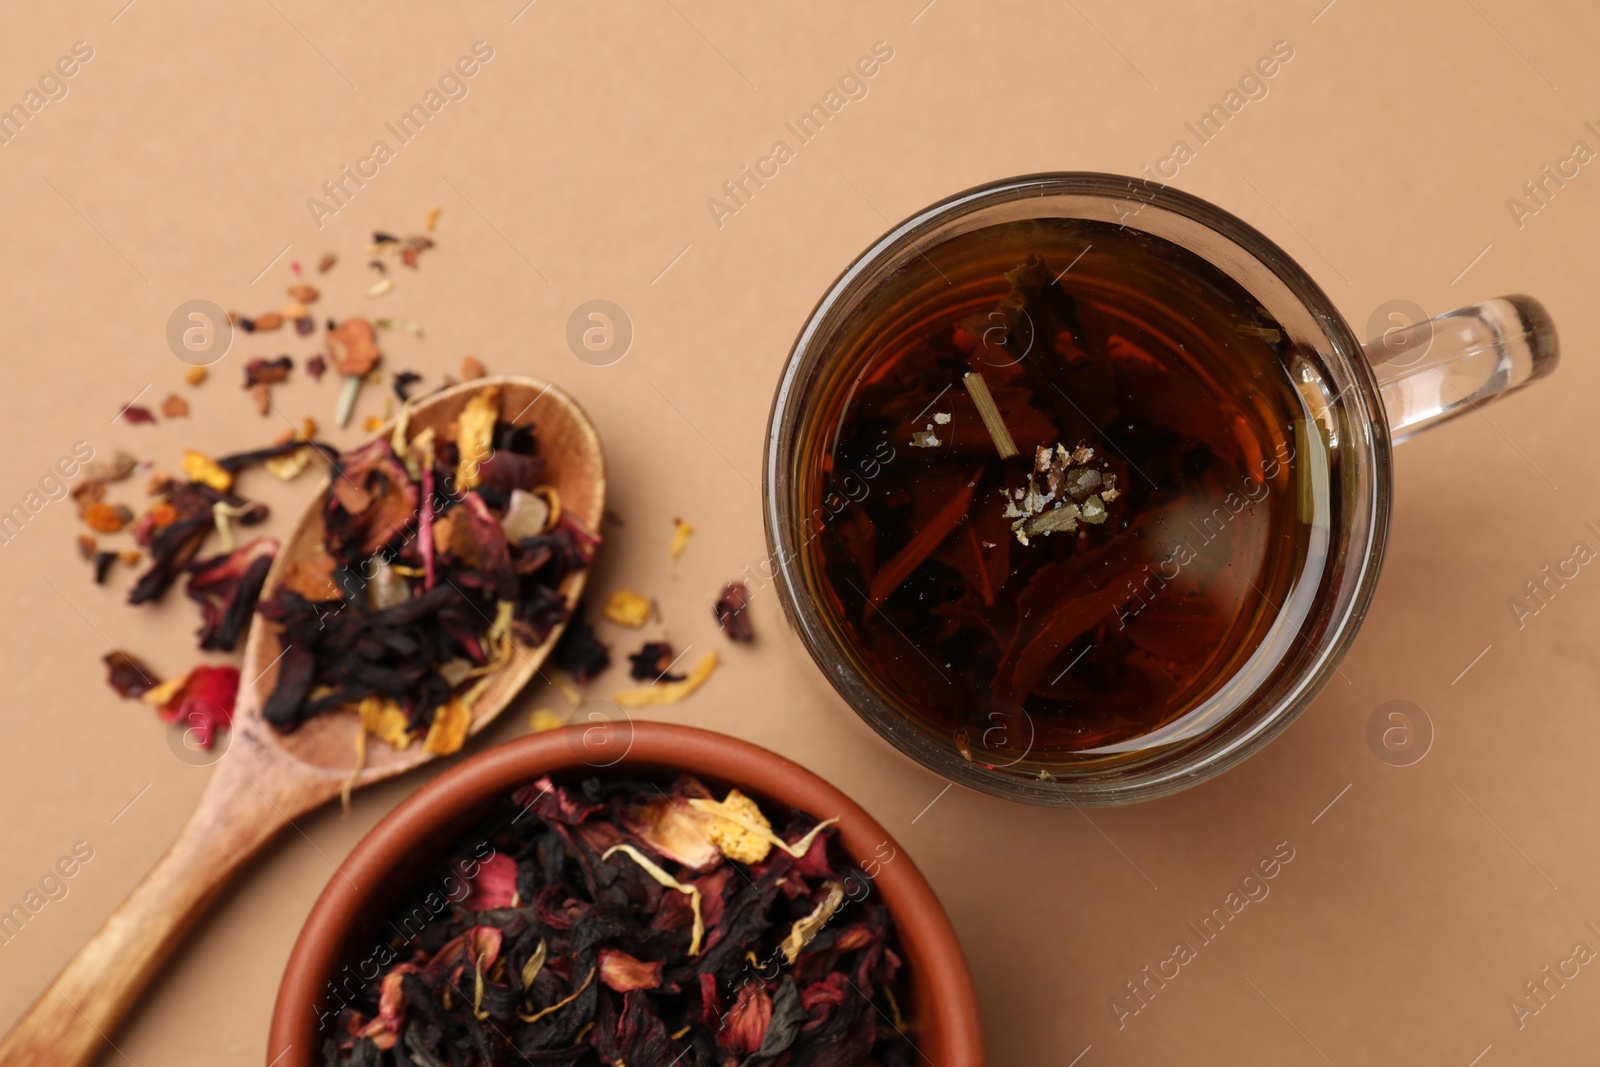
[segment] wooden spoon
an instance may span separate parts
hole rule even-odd
[[[93,1062],[109,1043],[118,1024],[176,945],[238,869],[294,818],[336,797],[355,769],[356,717],[348,713],[319,716],[288,735],[277,733],[260,715],[265,699],[274,687],[281,650],[277,627],[257,615],[248,634],[229,748],[218,762],[194,815],[165,855],[40,996],[0,1044],[0,1065],[7,1067],[77,1067]],[[604,506],[605,468],[599,435],[581,408],[560,389],[528,377],[477,379],[436,393],[411,409],[410,436],[432,426],[442,441],[471,396],[493,385],[501,388],[500,418],[517,425],[537,422],[539,452],[547,458],[546,480],[558,491],[562,510],[592,531],[599,531]],[[496,717],[536,672],[564,628],[559,625],[537,649],[518,648],[512,663],[501,670],[474,705],[474,735]],[[267,594],[278,585],[288,564],[318,549],[323,533],[320,490],[278,555],[265,584]],[[373,740],[356,786],[365,786],[435,759],[417,743],[402,751]],[[562,589],[571,610],[582,591],[587,570],[570,575]]]

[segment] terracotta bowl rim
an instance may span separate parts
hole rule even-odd
[[[984,1067],[985,1057],[981,1020],[971,974],[960,943],[938,898],[910,857],[871,815],[826,780],[779,754],[738,738],[699,728],[657,721],[567,726],[498,745],[458,764],[411,794],[369,830],[335,871],[313,906],[289,956],[275,1004],[268,1038],[268,1060],[276,1067],[313,1067],[320,1062],[316,1010],[319,994],[341,957],[351,919],[379,887],[385,874],[414,846],[469,810],[540,775],[584,770],[600,774],[632,767],[670,768],[738,786],[759,797],[800,810],[840,816],[840,843],[858,864],[872,857],[880,841],[895,849],[891,860],[882,864],[872,884],[890,909],[916,993],[917,1044],[922,1062],[939,1067]],[[596,762],[594,756],[619,740],[628,741],[623,757]]]

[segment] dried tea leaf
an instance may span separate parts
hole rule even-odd
[[[460,376],[463,382],[478,379],[486,376],[486,370],[481,362],[471,355],[462,356],[460,367]]]
[[[328,331],[327,340],[329,361],[342,374],[349,376],[364,375],[373,369],[381,357],[373,325],[365,318],[350,318]]]
[[[319,290],[315,287],[308,284],[301,283],[287,287],[287,292],[295,301],[303,305],[315,302],[320,296]]]
[[[132,512],[126,507],[119,504],[115,505],[97,501],[84,509],[83,520],[90,528],[100,533],[118,533],[133,519]]]
[[[643,627],[648,620],[652,609],[651,601],[635,591],[624,588],[613,592],[607,599],[603,607],[603,613],[606,618],[619,625],[634,628]]]
[[[714,605],[714,613],[719,625],[731,640],[742,643],[752,643],[755,637],[748,610],[749,598],[748,590],[744,583],[736,581],[726,584]]]
[[[162,403],[161,408],[162,415],[167,418],[183,417],[189,415],[189,407],[187,402],[180,396],[176,394],[169,394]]]
[[[698,956],[705,930],[701,909],[701,894],[698,887],[681,883],[631,845],[619,843],[602,854],[601,860],[608,860],[617,852],[625,853],[647,872],[653,879],[663,886],[677,891],[689,897],[693,908],[694,922],[690,946],[686,955],[693,957]]]
[[[119,650],[114,650],[102,656],[108,672],[107,682],[124,699],[137,699],[159,686],[161,682],[159,676],[138,658]]]
[[[710,677],[718,663],[717,653],[713,651],[702,657],[683,681],[651,686],[647,688],[624,691],[616,694],[613,700],[622,708],[674,705],[687,698]]]
[[[320,257],[317,266],[318,273],[326,273],[336,264],[337,260],[336,254],[332,252],[327,252]]]

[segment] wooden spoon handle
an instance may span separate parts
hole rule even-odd
[[[117,1025],[194,922],[244,862],[298,814],[328,797],[324,784],[294,775],[295,767],[275,766],[254,740],[241,733],[217,765],[194,815],[162,858],[26,1012],[0,1044],[0,1067],[87,1067],[111,1044]]]

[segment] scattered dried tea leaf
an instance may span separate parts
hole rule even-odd
[[[346,376],[357,376],[366,374],[374,368],[381,357],[373,325],[365,318],[350,318],[330,330],[327,336],[328,358],[335,369]]]
[[[680,518],[674,518],[674,533],[670,548],[670,559],[677,560],[682,554],[694,530],[692,525]]]
[[[327,368],[327,360],[322,354],[316,354],[306,361],[306,371],[314,380],[319,381],[325,373]]]
[[[97,540],[90,534],[78,534],[77,539],[77,545],[80,557],[86,561],[93,559],[97,546]]]
[[[614,700],[620,707],[629,708],[672,705],[684,700],[703,684],[712,674],[718,663],[717,653],[713,650],[702,657],[682,681],[654,685],[647,688],[624,691],[616,694]]]
[[[481,362],[471,355],[462,356],[460,367],[460,375],[463,382],[481,378],[486,375],[486,370]]]
[[[284,320],[282,315],[277,312],[266,312],[253,320],[253,332],[263,332],[276,330],[282,326]]]
[[[456,440],[459,457],[456,475],[456,485],[458,492],[473,488],[483,483],[480,468],[493,452],[493,431],[499,415],[500,391],[499,386],[490,386],[471,396],[458,418]]]
[[[190,366],[185,375],[185,379],[189,385],[197,386],[205,381],[208,376],[208,371],[206,366]]]
[[[402,331],[418,338],[425,337],[424,329],[420,324],[410,320],[395,318],[380,318],[373,321],[379,329]]]
[[[607,599],[603,607],[603,613],[606,618],[619,625],[634,628],[642,627],[648,621],[651,611],[651,601],[635,591],[624,588],[613,592]]]
[[[714,613],[720,627],[731,640],[743,643],[753,642],[755,637],[748,610],[749,594],[746,585],[739,580],[725,585],[714,605]]]
[[[630,663],[630,677],[637,681],[654,682],[678,682],[684,680],[685,675],[668,673],[676,659],[672,644],[662,641],[644,643],[639,651],[628,655]]]
[[[130,567],[137,566],[141,561],[143,557],[143,552],[138,549],[124,549],[117,553],[119,561],[124,565]]]
[[[220,493],[230,492],[234,483],[234,474],[218,465],[215,460],[197,451],[184,450],[181,466],[184,473],[192,482],[198,482]]]
[[[458,751],[464,744],[472,721],[472,710],[461,700],[453,699],[438,708],[423,743],[424,751],[441,755],[449,755]]]
[[[129,699],[139,698],[162,683],[159,676],[138,658],[120,650],[113,650],[102,657],[108,671],[107,682],[121,697]]]
[[[99,585],[103,585],[107,580],[111,566],[117,561],[118,555],[115,551],[101,551],[96,553],[94,560],[94,582]]]
[[[115,505],[97,501],[84,509],[83,521],[92,529],[100,533],[116,533],[122,530],[133,518],[132,512],[125,506],[119,504]]]
[[[294,300],[303,305],[315,302],[320,296],[319,290],[311,285],[303,283],[289,286],[286,291]]]
[[[317,266],[318,273],[327,273],[337,262],[337,257],[335,253],[331,252],[326,252],[320,257]]]
[[[187,402],[180,396],[176,394],[169,394],[161,404],[161,412],[164,417],[169,418],[183,417],[189,415],[189,407]]]

